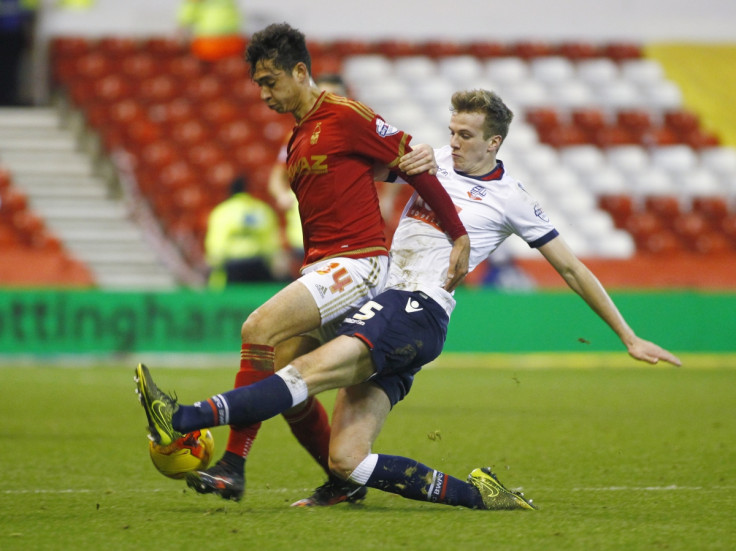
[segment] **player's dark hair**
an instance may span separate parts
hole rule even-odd
[[[488,139],[492,136],[499,135],[504,140],[508,133],[510,124],[514,115],[497,94],[491,91],[477,89],[468,91],[461,91],[454,93],[451,99],[452,113],[480,113],[485,115],[483,139]]]
[[[311,75],[311,58],[307,48],[304,34],[286,23],[270,24],[261,31],[254,33],[246,49],[245,60],[249,63],[252,76],[259,61],[267,60],[272,62],[274,67],[286,71],[291,71],[298,63],[303,62]]]

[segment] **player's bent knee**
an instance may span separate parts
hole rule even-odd
[[[354,455],[338,455],[330,454],[328,462],[330,470],[333,474],[343,480],[347,480],[355,469],[362,461],[363,457],[358,457]]]

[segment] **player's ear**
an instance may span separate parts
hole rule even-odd
[[[307,82],[312,78],[307,68],[306,64],[302,62],[298,62],[292,70],[292,76],[296,81],[300,83]]]
[[[488,151],[498,151],[502,142],[502,138],[500,135],[496,135],[491,137],[488,143]]]

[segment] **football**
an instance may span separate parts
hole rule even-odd
[[[214,451],[214,438],[209,430],[198,430],[186,434],[169,445],[161,446],[149,440],[149,452],[152,461],[157,470],[167,477],[175,479],[182,479],[189,471],[204,469],[209,465]]]

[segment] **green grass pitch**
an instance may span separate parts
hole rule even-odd
[[[195,494],[181,482],[166,479],[155,471],[148,457],[144,414],[134,394],[133,365],[78,368],[33,366],[0,367],[0,410],[4,424],[0,437],[0,550],[70,549],[149,549],[153,550],[252,549],[260,551],[301,549],[402,550],[723,550],[736,548],[736,370],[727,368],[677,369],[665,366],[585,369],[487,368],[479,360],[477,365],[429,368],[421,372],[408,399],[394,410],[373,451],[412,457],[462,479],[475,467],[491,465],[509,488],[521,488],[541,509],[532,513],[476,511],[412,501],[371,489],[363,505],[304,510],[287,507],[323,481],[323,474],[293,438],[281,418],[265,422],[248,461],[246,497],[240,504]],[[236,368],[192,369],[157,368],[152,362],[151,369],[162,388],[176,390],[182,402],[189,403],[230,388]],[[218,458],[227,438],[223,428],[214,429]],[[334,394],[322,397],[331,406]]]

